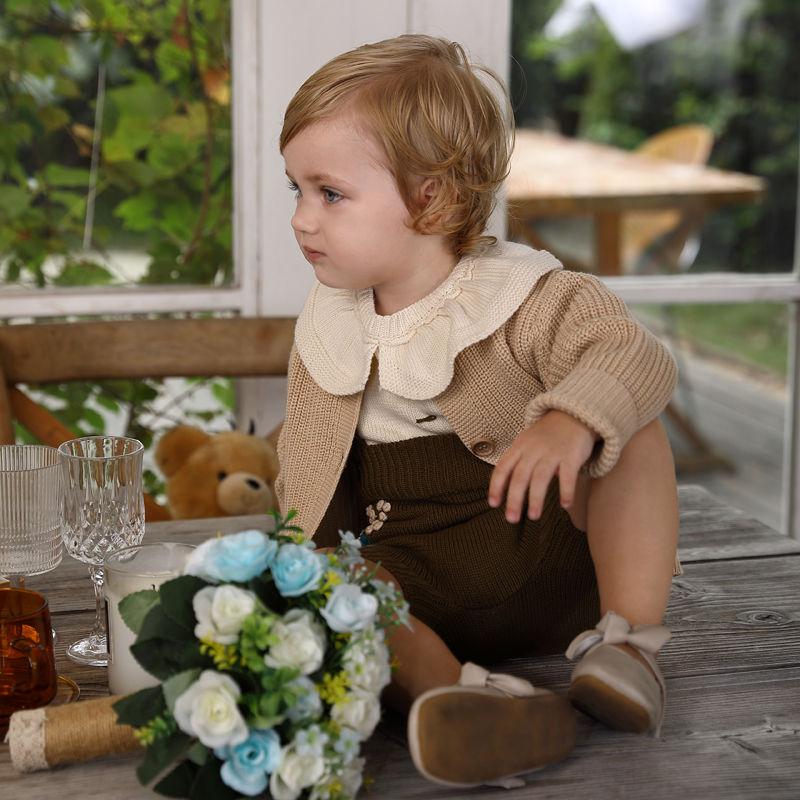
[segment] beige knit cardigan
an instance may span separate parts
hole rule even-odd
[[[593,478],[603,476],[615,465],[620,452],[633,433],[657,417],[668,402],[677,381],[676,363],[664,345],[633,319],[622,301],[593,276],[559,269],[541,277],[515,313],[492,334],[461,351],[455,359],[453,380],[434,400],[460,439],[480,459],[494,465],[520,431],[554,408],[570,414],[589,426],[601,439],[585,468]],[[287,412],[277,448],[281,468],[275,486],[281,510],[298,509],[296,522],[312,537],[330,503],[347,460],[357,425],[364,390],[346,396],[328,393],[315,383],[294,347],[289,361]]]

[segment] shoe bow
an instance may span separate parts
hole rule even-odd
[[[663,625],[639,625],[631,626],[625,618],[609,611],[604,616],[598,623],[595,629],[585,631],[577,636],[570,644],[566,651],[566,657],[571,660],[576,660],[595,647],[602,644],[629,644],[651,655],[655,655],[671,637],[669,630]]]
[[[462,665],[461,675],[458,683],[463,686],[484,687],[495,689],[510,697],[522,697],[533,696],[538,693],[536,688],[527,681],[507,674],[492,673],[473,663],[468,662]]]

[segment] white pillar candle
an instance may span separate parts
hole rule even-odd
[[[166,542],[144,544],[114,552],[107,557],[105,564],[105,593],[108,623],[107,627],[109,659],[108,670],[109,687],[112,694],[130,694],[141,689],[158,685],[160,681],[142,669],[131,653],[130,646],[136,641],[136,636],[124,622],[119,612],[119,603],[126,595],[148,589],[157,589],[165,582],[180,575],[186,560],[193,549],[193,545]]]

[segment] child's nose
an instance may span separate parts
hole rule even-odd
[[[300,233],[315,233],[317,224],[311,211],[306,204],[299,200],[291,220],[291,224],[295,232]]]

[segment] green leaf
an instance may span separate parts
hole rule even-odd
[[[214,667],[213,660],[209,657],[201,654],[197,642],[176,641],[169,639],[152,638],[146,641],[138,641],[130,646],[131,653],[142,668],[155,677],[163,681],[180,672],[194,668],[210,669]]]
[[[186,139],[179,135],[169,133],[165,133],[155,138],[148,150],[147,163],[156,170],[159,176],[166,177],[179,174],[192,165],[197,158],[199,150],[203,141],[194,139]]]
[[[135,158],[137,153],[148,145],[154,136],[154,129],[151,121],[125,115],[120,118],[116,130],[111,134],[103,139],[102,150],[104,159],[109,162],[129,161]]]
[[[198,741],[192,747],[187,754],[187,758],[193,763],[201,767],[208,760],[210,749]]]
[[[186,641],[197,644],[192,627],[185,626],[178,623],[167,614],[163,606],[164,596],[160,591],[160,603],[154,605],[147,614],[142,624],[141,629],[137,638],[137,642],[143,642],[149,639],[166,639],[176,641]]]
[[[69,115],[64,109],[53,106],[45,106],[39,110],[39,117],[46,131],[53,131],[64,127],[69,123],[70,119]]]
[[[227,786],[222,780],[220,774],[222,762],[214,756],[208,758],[198,772],[190,794],[190,800],[233,800],[239,797],[239,793]]]
[[[88,424],[94,432],[101,433],[105,432],[105,420],[102,415],[93,409],[85,406],[82,412],[82,417]]]
[[[200,668],[194,668],[177,674],[164,681],[162,687],[165,700],[170,711],[174,713],[174,707],[176,699],[188,689],[197,679],[200,673]]]
[[[232,380],[220,380],[214,382],[211,387],[213,396],[218,400],[223,407],[233,411],[236,400],[236,394]]]
[[[130,594],[124,597],[120,602],[118,608],[123,620],[129,629],[135,634],[139,634],[145,618],[150,611],[159,601],[159,591],[152,589],[147,589]]]
[[[47,183],[54,186],[67,187],[87,187],[89,182],[89,172],[85,169],[64,166],[57,163],[50,163],[44,169],[42,173]]]
[[[139,82],[115,88],[107,92],[106,99],[131,118],[153,123],[169,115],[173,108],[175,101],[167,89],[147,78]]]
[[[173,771],[169,773],[160,781],[152,787],[153,791],[167,797],[187,798],[190,793],[198,772],[198,767],[192,763],[185,761],[177,765]]]
[[[82,286],[107,285],[113,283],[113,276],[104,266],[88,261],[80,261],[78,262],[69,262],[65,264],[57,278],[53,281],[54,285],[63,286]]]
[[[190,632],[194,638],[194,629],[197,622],[192,603],[195,593],[211,584],[195,576],[185,575],[166,582],[159,589],[163,611],[171,620]]]
[[[122,698],[114,703],[112,707],[117,714],[117,724],[125,724],[137,727],[143,726],[162,713],[167,708],[161,686],[157,686],[144,689]]]
[[[166,737],[160,738],[147,747],[144,759],[136,770],[138,779],[143,786],[151,781],[163,770],[188,751],[194,739],[181,731],[176,731]]]
[[[17,216],[29,206],[30,202],[30,195],[20,187],[6,184],[0,185],[0,218],[4,216],[10,218]]]
[[[126,228],[133,231],[148,231],[155,223],[156,197],[152,192],[140,192],[119,203],[114,210],[114,216],[121,218],[124,222]]]

